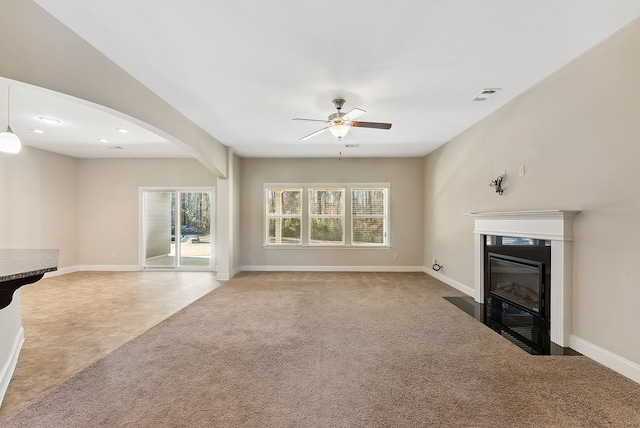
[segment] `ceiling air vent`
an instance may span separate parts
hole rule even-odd
[[[492,96],[500,90],[502,89],[500,88],[485,88],[472,99],[472,101],[484,101]]]
[[[356,148],[360,146],[360,144],[346,144],[345,147],[348,148]]]

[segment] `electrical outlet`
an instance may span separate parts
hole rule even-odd
[[[393,258],[394,260],[398,260],[398,254],[393,254]]]
[[[114,259],[116,258],[116,253],[115,252],[111,254],[111,258]]]
[[[526,165],[522,164],[520,165],[519,166],[519,176],[524,176],[525,174],[525,166]]]

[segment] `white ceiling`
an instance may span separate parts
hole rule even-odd
[[[10,104],[11,128],[19,137],[23,145],[29,146],[78,158],[144,158],[153,157],[160,158],[191,157],[188,153],[176,145],[133,122],[123,115],[103,107],[79,99],[21,83],[0,78],[0,99],[5,100],[0,110],[0,123],[7,119],[7,96],[10,88],[11,93]],[[53,123],[39,119],[42,117],[58,119],[60,123]],[[127,134],[122,134],[118,129],[128,130]],[[34,130],[43,132],[37,134]]]
[[[257,1],[88,0],[35,0],[37,3],[218,140],[247,157],[285,157],[336,156],[341,150],[344,156],[421,156],[434,150],[640,16],[640,0],[395,0],[363,0],[311,2],[295,0]],[[79,157],[111,157],[146,152],[149,158],[170,153],[169,143],[139,128],[127,135],[113,134],[119,119],[74,108],[68,97],[50,96],[50,113],[33,110],[27,88],[16,88],[12,126],[26,144]],[[324,119],[335,111],[331,101],[337,97],[346,98],[345,111],[357,106],[369,112],[358,120],[394,123],[390,131],[358,128],[351,131],[358,148],[346,148],[327,132],[302,143],[298,139],[322,127],[321,123],[291,121],[295,117]],[[84,130],[57,127],[55,136],[23,134],[35,125],[20,121],[43,114],[59,116],[66,123],[73,123]],[[492,98],[483,102],[470,101],[483,88],[503,88]],[[96,150],[97,139],[105,137],[126,149]],[[174,148],[177,156],[186,156],[180,149]]]

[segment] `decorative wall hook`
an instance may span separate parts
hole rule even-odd
[[[494,180],[492,180],[489,184],[489,186],[494,187],[496,192],[500,195],[502,195],[504,191],[504,189],[500,186],[502,186],[502,182],[505,177],[506,174],[503,174],[499,176]]]

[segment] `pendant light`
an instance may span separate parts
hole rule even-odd
[[[15,154],[19,152],[21,148],[21,144],[20,140],[16,134],[12,130],[10,126],[10,85],[8,88],[7,113],[7,126],[5,130],[0,134],[0,152],[9,153]]]

